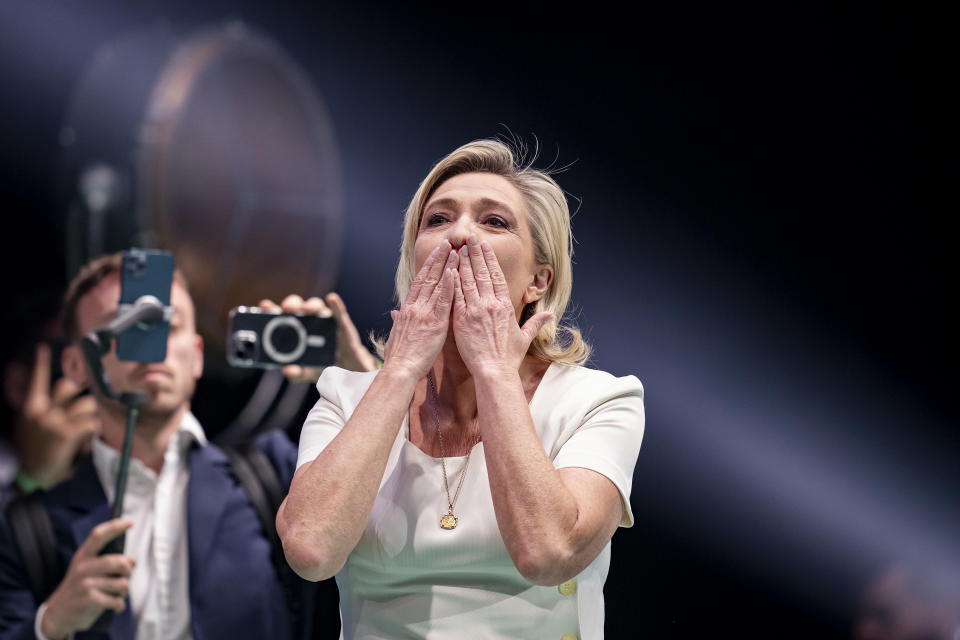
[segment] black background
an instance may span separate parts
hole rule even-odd
[[[572,165],[557,177],[576,207],[575,317],[597,348],[594,367],[639,376],[647,388],[647,430],[634,481],[635,528],[617,533],[606,591],[608,637],[674,637],[723,632],[739,637],[847,637],[857,590],[873,563],[916,542],[933,554],[956,551],[957,507],[956,325],[951,193],[947,195],[947,88],[956,73],[949,68],[946,19],[915,8],[795,3],[732,8],[711,3],[675,3],[662,7],[496,5],[341,6],[317,2],[306,8],[263,3],[9,2],[0,7],[4,298],[10,301],[63,285],[62,224],[53,196],[59,126],[72,86],[95,47],[127,30],[165,20],[181,28],[240,18],[278,40],[314,79],[332,114],[343,162],[347,220],[338,286],[361,330],[387,330],[401,212],[432,163],[466,140],[506,133],[541,143],[541,164]]]

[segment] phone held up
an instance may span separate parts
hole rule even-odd
[[[315,368],[325,367],[335,363],[337,326],[335,318],[312,315],[287,314],[258,307],[238,306],[229,312],[227,343],[227,360],[230,365],[238,367],[276,368],[292,364]]]
[[[165,306],[169,309],[174,267],[173,257],[169,252],[146,249],[130,249],[123,254],[121,282],[121,294],[118,313],[122,313],[143,296],[154,296]],[[149,324],[135,324],[117,335],[117,360],[147,363],[161,362],[165,360],[169,330],[169,314],[165,314],[163,320]]]

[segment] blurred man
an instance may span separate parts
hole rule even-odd
[[[892,563],[884,567],[866,587],[853,631],[855,640],[960,640],[960,576],[953,575],[941,567],[922,568],[920,564]]]
[[[67,377],[52,380],[52,350],[49,344],[41,342],[36,347],[33,362],[13,361],[6,365],[4,373],[5,399],[13,411],[11,439],[18,466],[15,479],[17,492],[24,494],[39,488],[48,489],[71,475],[75,457],[82,451],[88,452],[92,438],[99,430],[100,423],[95,398],[82,394],[83,389]]]
[[[93,442],[92,456],[80,464],[73,477],[43,496],[67,573],[43,603],[33,598],[22,559],[17,555],[6,520],[0,526],[0,638],[80,638],[106,610],[115,612],[109,634],[117,638],[310,638],[316,586],[297,579],[292,595],[300,614],[294,629],[284,592],[271,558],[271,545],[243,488],[232,475],[226,455],[207,440],[202,427],[190,412],[190,402],[203,368],[202,340],[195,330],[193,305],[182,274],[175,273],[171,296],[173,310],[165,362],[150,364],[117,361],[115,350],[103,358],[104,368],[115,390],[144,390],[149,396],[138,417],[122,519],[109,519],[127,413],[126,406],[102,396],[92,382],[77,339],[109,322],[116,314],[120,291],[121,253],[90,262],[71,283],[64,301],[64,327],[70,342],[62,358],[65,375],[78,387],[92,387],[100,419],[100,434]],[[296,448],[283,433],[273,431],[254,444],[268,456],[283,482],[288,484],[295,468]],[[124,554],[98,555],[109,541],[125,532]]]
[[[0,509],[10,500],[39,488],[49,489],[72,474],[77,456],[89,452],[93,435],[100,429],[95,399],[87,394],[72,381],[62,376],[59,347],[64,343],[57,316],[63,293],[41,290],[17,300],[4,312],[3,322],[11,338],[3,344],[2,386],[3,392],[0,410]]]

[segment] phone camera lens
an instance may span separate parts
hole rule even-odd
[[[258,339],[256,332],[247,330],[242,330],[234,333],[232,342],[233,348],[233,357],[239,360],[246,361],[254,361],[257,359],[258,351],[257,345]]]

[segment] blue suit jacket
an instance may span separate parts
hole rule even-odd
[[[187,496],[189,591],[192,633],[195,640],[302,638],[309,637],[317,586],[298,579],[296,587],[302,614],[300,628],[292,631],[287,606],[271,557],[271,546],[243,489],[230,472],[227,456],[216,445],[192,446],[189,459],[190,475]],[[85,460],[73,478],[51,490],[44,498],[52,521],[63,566],[67,567],[74,552],[96,525],[110,519],[110,509],[91,460]],[[29,589],[27,577],[5,517],[0,522],[0,640],[34,638],[33,627],[37,604]],[[296,448],[282,432],[270,432],[253,443],[270,457],[282,481],[288,486],[295,467]],[[90,632],[78,633],[75,639],[98,638],[125,639],[135,637],[135,625],[128,606],[122,613],[115,615],[108,634]]]

